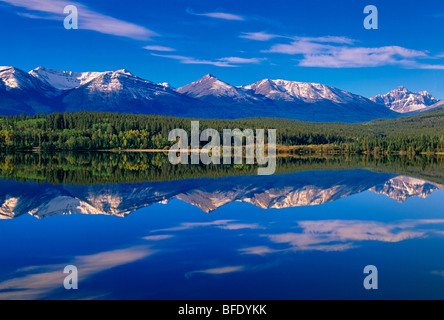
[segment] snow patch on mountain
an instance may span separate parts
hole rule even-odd
[[[7,197],[2,205],[1,204],[0,211],[0,219],[10,219],[14,217],[15,217],[15,215],[14,211],[16,208],[19,201],[19,198],[15,197]]]
[[[85,214],[106,214],[102,212],[89,204],[78,199],[68,196],[60,196],[55,198],[54,198],[49,201],[44,203],[40,206],[29,211],[29,214],[40,219],[51,216],[62,215],[69,215],[78,213]]]
[[[381,185],[375,186],[369,190],[375,193],[383,194],[401,203],[405,201],[411,197],[417,197],[426,198],[432,194],[436,189],[444,190],[444,186],[442,185],[426,181],[415,178],[404,176],[399,176],[392,179]]]
[[[294,101],[302,101],[307,103],[311,103],[324,100],[327,100],[338,103],[343,103],[356,102],[356,100],[363,101],[367,99],[336,88],[317,83],[310,83],[291,81],[279,79],[277,80],[265,79],[241,88],[252,91],[256,94],[261,95],[273,100]]]
[[[63,90],[76,88],[84,84],[89,82],[104,73],[100,72],[81,72],[61,71],[49,69],[43,67],[39,67],[35,69],[30,71],[29,74],[54,87],[60,90]]]
[[[170,83],[164,82],[162,83],[158,83],[158,85],[163,87],[166,88],[173,90],[174,90],[176,89],[169,84]]]
[[[40,81],[36,80],[28,75],[26,72],[20,70],[13,67],[7,67],[3,66],[5,67],[0,67],[0,81],[4,84],[7,91],[14,89],[29,90],[29,89],[34,90],[38,90],[42,87]]]
[[[254,101],[259,100],[241,88],[238,88],[220,80],[211,74],[208,74],[198,80],[176,90],[178,92],[198,99],[205,98],[227,98],[238,101],[247,101],[252,100]]]
[[[153,96],[171,93],[175,93],[177,95],[174,91],[163,86],[158,85],[150,81],[137,77],[125,70],[118,70],[116,71],[104,72],[83,86],[85,88],[91,93],[100,93],[104,94],[109,93],[120,93],[135,99],[153,99]]]
[[[426,111],[431,106],[437,103],[439,100],[434,97],[427,91],[423,91],[418,93],[412,92],[407,89],[403,86],[401,86],[383,95],[378,95],[369,99],[377,103],[383,105],[392,110],[399,113],[420,112]]]

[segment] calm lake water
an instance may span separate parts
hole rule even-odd
[[[0,299],[444,299],[444,173],[442,159],[290,159],[280,160],[278,174],[271,176],[257,176],[250,173],[256,170],[246,167],[235,171],[224,168],[188,169],[196,178],[192,179],[183,171],[176,171],[157,156],[104,154],[96,155],[23,155],[0,155],[0,240],[2,244],[0,270]],[[64,268],[68,265],[77,266],[79,278],[78,290],[64,290]],[[366,290],[363,285],[366,265],[375,265],[378,270],[378,290]]]

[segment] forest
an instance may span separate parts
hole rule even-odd
[[[276,129],[278,145],[287,147],[298,146],[297,152],[312,152],[312,150],[332,150],[340,154],[397,153],[416,154],[420,153],[437,154],[444,152],[444,108],[417,115],[395,119],[375,120],[370,122],[355,124],[306,122],[295,120],[271,118],[251,118],[232,120],[180,118],[164,116],[99,112],[82,112],[42,114],[31,116],[0,116],[0,151],[24,151],[29,150],[52,151],[135,150],[158,149],[167,150],[174,142],[168,141],[168,132],[179,127],[189,132],[193,120],[200,120],[200,129],[213,128],[222,133],[222,129],[266,129]]]
[[[231,166],[220,164],[180,166],[171,164],[164,153],[138,152],[62,152],[50,153],[18,152],[0,153],[0,179],[13,179],[17,181],[31,181],[44,183],[81,185],[127,183],[133,183],[178,180],[196,178],[215,178],[242,175],[257,175],[257,165],[250,165],[246,164]],[[444,157],[432,155],[342,155],[320,156],[302,156],[295,155],[287,157],[277,157],[277,163],[276,174],[281,174],[311,170],[337,170],[364,169],[376,172],[384,172],[417,177],[417,178],[444,184]]]

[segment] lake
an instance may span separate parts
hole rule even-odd
[[[0,154],[0,240],[2,244],[0,270],[0,299],[309,299],[444,299],[444,161],[442,157],[421,156],[399,157],[306,157],[278,158],[276,175],[257,177],[255,166],[172,166],[163,154],[101,152],[44,154],[22,153]],[[74,265],[78,271],[78,290],[64,289],[64,267]],[[378,290],[366,290],[363,285],[365,277],[364,268],[369,265],[377,267]]]

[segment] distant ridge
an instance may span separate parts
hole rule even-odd
[[[42,113],[86,110],[87,111],[104,111],[124,113],[151,114],[187,117],[230,119],[249,117],[277,117],[319,122],[362,122],[380,118],[396,118],[399,114],[382,105],[361,96],[322,84],[298,82],[294,81],[265,79],[249,85],[236,87],[220,80],[213,75],[208,74],[198,80],[176,90],[167,83],[157,84],[139,77],[124,69],[102,72],[79,72],[61,71],[38,67],[28,73],[13,67],[0,67],[0,114],[5,115]]]
[[[412,92],[403,86],[401,86],[383,95],[378,95],[370,99],[379,104],[384,105],[388,108],[396,112],[400,113],[423,112],[432,109],[435,104],[439,101],[428,92],[424,91],[418,93]]]

